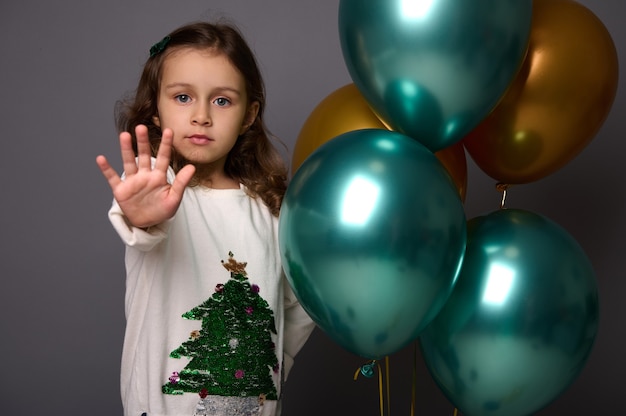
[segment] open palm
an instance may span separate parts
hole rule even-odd
[[[147,128],[141,125],[136,127],[135,131],[137,139],[137,158],[133,152],[131,135],[127,132],[120,133],[120,147],[125,176],[123,180],[110,165],[105,157],[101,155],[97,157],[96,161],[102,173],[107,180],[113,192],[114,197],[130,224],[136,227],[145,228],[161,223],[174,215],[180,204],[186,187],[195,173],[195,168],[189,164],[179,171],[171,185],[167,180],[167,170],[169,166],[173,137],[173,132],[169,129],[164,129],[156,160],[153,167],[152,162]]]

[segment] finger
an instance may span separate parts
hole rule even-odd
[[[170,162],[172,144],[173,140],[173,130],[166,128],[163,132],[156,159],[155,169],[157,169],[165,172],[169,166]]]
[[[135,129],[135,133],[137,140],[138,167],[141,169],[151,169],[151,152],[147,127],[144,125],[138,125]]]
[[[191,180],[195,172],[195,167],[192,165],[186,165],[177,173],[173,182],[171,186],[170,191],[177,199],[181,200],[185,189]]]
[[[133,174],[137,172],[137,166],[134,151],[132,147],[132,136],[127,132],[122,132],[119,137],[122,160],[123,164],[123,168],[126,175]]]
[[[112,190],[113,190],[121,183],[121,179],[117,172],[113,169],[104,156],[100,155],[96,157],[96,162],[102,173],[105,178],[109,184]]]

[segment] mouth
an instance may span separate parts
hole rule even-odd
[[[194,144],[201,145],[206,144],[214,140],[212,139],[207,136],[200,134],[195,134],[193,135],[187,137],[187,138],[190,142]]]

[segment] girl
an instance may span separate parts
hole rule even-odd
[[[108,217],[126,245],[127,292],[126,297],[127,325],[122,359],[121,390],[125,416],[256,415],[277,415],[282,384],[298,352],[315,326],[298,303],[283,276],[277,236],[277,218],[286,186],[286,168],[275,148],[271,145],[263,122],[264,86],[254,56],[239,32],[233,26],[198,23],[178,28],[152,47],[133,99],[119,110],[118,121],[124,177],[120,177],[102,155],[96,161],[113,192],[114,201]]]

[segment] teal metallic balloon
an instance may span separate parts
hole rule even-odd
[[[465,416],[515,416],[530,415],[549,404],[565,390],[581,371],[592,349],[599,322],[599,304],[595,275],[589,260],[580,246],[563,228],[545,217],[523,210],[504,209],[472,220],[468,223],[467,249],[458,281],[448,301],[439,314],[423,332],[420,339],[424,359],[435,381],[450,400]]]
[[[439,311],[450,294],[460,268],[466,240],[466,220],[463,206],[456,188],[446,170],[433,153],[414,140],[399,133],[386,130],[367,129],[348,132],[325,143],[309,156],[294,175],[285,195],[279,220],[279,238],[281,254],[287,277],[299,301],[315,322],[338,344],[354,354],[371,359],[379,359],[395,352],[416,339],[421,331]]]
[[[377,115],[391,128],[417,140],[434,152],[445,148],[461,140],[491,112],[515,77],[526,55],[530,33],[533,0],[341,0],[339,6],[339,34],[344,60],[354,83]]]

